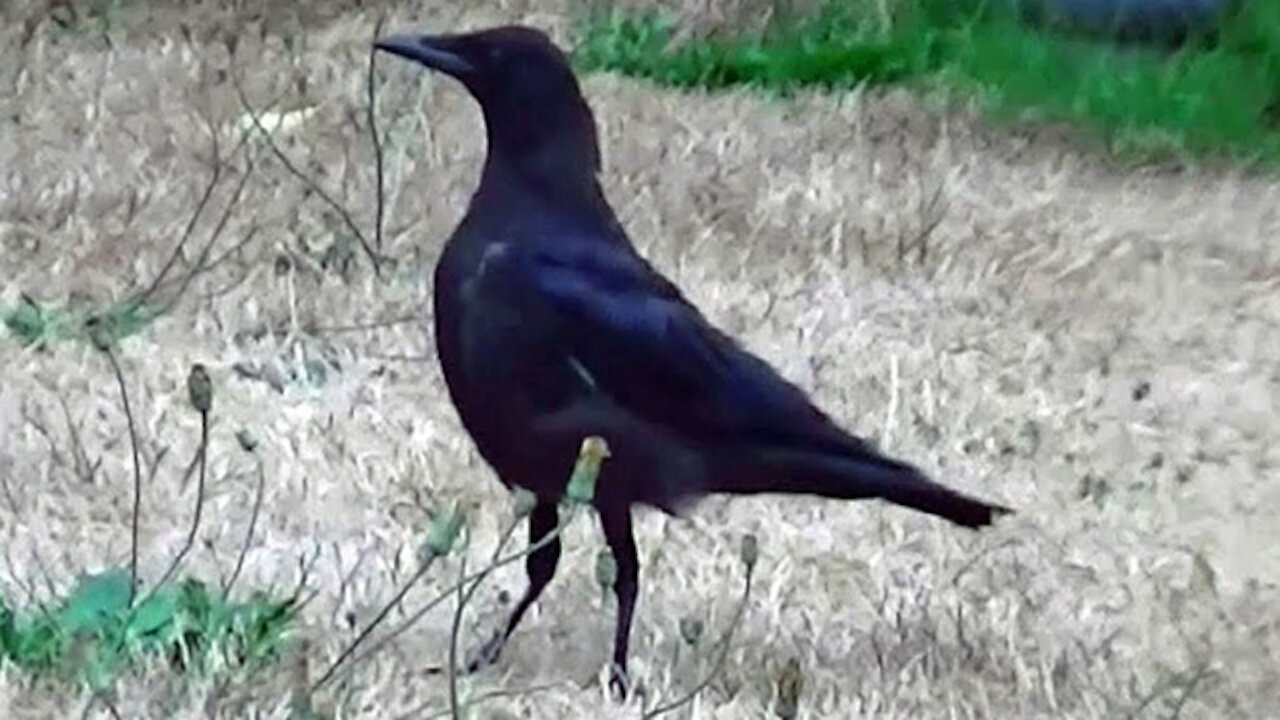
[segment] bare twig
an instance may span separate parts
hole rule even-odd
[[[517,552],[492,562],[485,568],[463,578],[457,583],[444,590],[436,597],[414,612],[394,629],[374,643],[347,666],[354,667],[366,661],[379,651],[388,643],[401,635],[425,615],[452,595],[464,584],[485,576],[499,568],[522,559],[559,538],[563,532],[576,516],[576,505],[572,505],[569,510],[561,519],[560,523],[549,533],[538,541]],[[505,539],[500,541],[498,551],[505,545]]]
[[[463,717],[458,695],[458,676],[456,659],[457,651],[457,639],[464,610],[474,591],[480,583],[479,578],[464,592],[466,569],[466,559],[464,555],[461,559],[459,570],[459,580],[456,585],[457,603],[451,627],[450,642],[448,657],[447,673],[449,688],[449,711],[453,720],[459,720]]]
[[[230,76],[242,106],[249,117],[255,129],[260,133],[267,146],[288,172],[300,180],[310,191],[315,193],[321,200],[337,213],[350,232],[355,236],[370,259],[376,276],[381,277],[380,257],[367,238],[355,222],[348,210],[338,202],[315,181],[300,170],[279,147],[268,130],[264,127],[258,114],[252,107],[237,73],[233,71]]]
[[[181,298],[192,281],[206,270],[206,264],[209,254],[225,228],[231,217],[255,168],[254,162],[250,159],[245,170],[226,205],[223,212],[196,260],[190,272],[184,275],[175,293],[157,313],[160,315],[167,314]]]
[[[905,264],[908,254],[914,249],[916,253],[916,265],[923,266],[927,260],[929,249],[929,239],[945,219],[947,212],[943,186],[939,184],[930,195],[923,187],[925,181],[923,176],[919,179],[920,189],[918,209],[922,222],[908,242],[904,230],[898,234],[897,260],[899,265]]]
[[[1181,713],[1187,701],[1193,693],[1202,680],[1209,674],[1211,662],[1205,659],[1196,669],[1192,675],[1186,682],[1180,695],[1174,705],[1169,716],[1171,720],[1176,720],[1181,717]]]
[[[384,156],[377,123],[376,84],[376,67],[377,47],[371,42],[369,56],[367,80],[367,110],[370,133],[375,156],[376,188],[375,250],[380,257],[382,252],[385,209],[384,176]],[[375,42],[381,34],[385,21],[385,14],[380,14],[374,26],[373,38]]]
[[[335,605],[329,621],[337,625],[342,602],[347,596],[352,585],[367,559],[372,553],[371,549],[362,550],[358,554],[350,570],[343,572],[343,563],[340,543],[336,541],[331,544],[335,558],[335,572],[338,576],[339,586],[336,594],[338,601]],[[348,614],[351,626],[355,624],[355,615]]]
[[[49,445],[49,452],[54,461],[59,464],[63,464],[62,454],[54,438],[53,434],[41,419],[34,416],[28,409],[25,403],[22,410],[23,419],[41,435]]]
[[[239,276],[218,287],[210,290],[201,296],[202,301],[208,302],[227,295],[243,285],[250,277],[252,273],[252,266],[245,266],[241,265]],[[230,255],[248,244],[256,235],[259,228],[255,226],[250,228],[244,239],[230,250],[220,255],[218,259],[207,264],[204,269],[208,273],[215,265],[219,264]]]
[[[252,453],[256,462],[257,474],[257,485],[255,493],[255,497],[245,538],[237,558],[233,571],[223,585],[222,594],[224,599],[228,597],[241,572],[250,547],[263,500],[265,487],[265,472],[261,458],[256,453],[256,448],[246,448],[247,451]]]
[[[461,568],[459,582],[457,586],[458,602],[452,621],[447,669],[449,681],[450,711],[454,718],[461,718],[461,710],[458,702],[457,685],[457,662],[458,636],[465,609],[484,579],[496,569],[500,554],[509,541],[522,518],[517,514],[504,530],[487,566],[478,573],[474,580],[464,592],[465,580],[465,563]]]
[[[260,229],[258,225],[252,225],[241,240],[212,259],[207,261],[201,267],[192,269],[190,277],[206,274],[211,272],[247,246],[256,236]],[[158,285],[157,292],[164,290],[175,284],[189,282],[188,276],[168,278]]]
[[[199,408],[201,419],[201,438],[197,453],[199,468],[197,477],[196,498],[193,518],[183,545],[181,549],[154,587],[159,588],[172,578],[193,546],[199,527],[202,515],[206,477],[209,425],[208,408]]]
[[[59,394],[59,398],[70,437],[71,454],[75,465],[75,472],[82,482],[91,483],[102,461],[101,457],[95,462],[90,462],[79,433],[79,427],[73,420],[65,395]]]
[[[312,684],[311,691],[314,692],[326,683],[369,635],[402,601],[411,588],[428,572],[436,559],[435,555],[428,555],[414,574],[379,612],[375,617],[342,652],[330,665],[324,674]]]
[[[437,557],[434,553],[430,553],[423,558],[421,564],[411,578],[407,580],[392,598],[366,627],[342,652],[325,673],[311,688],[313,693],[328,681],[337,671],[339,666],[355,653],[356,649],[387,617],[404,599],[412,587],[424,577]],[[498,546],[494,551],[493,559],[497,560],[498,556],[521,520],[517,518],[504,530],[498,542]],[[389,635],[359,658],[363,661],[384,644],[391,637],[400,633],[421,616],[420,614],[415,614],[412,619]],[[428,610],[448,596],[448,592],[428,604]],[[457,588],[462,588],[466,582],[466,578],[459,578]],[[463,569],[467,568],[463,564]]]
[[[303,556],[299,556],[299,579],[290,597],[295,599],[300,598],[305,587],[322,553],[322,546],[318,542],[313,545],[313,551],[309,560]],[[301,610],[319,594],[319,589],[312,589],[310,596],[295,601],[294,606],[297,610]]]
[[[183,232],[173,250],[149,286],[129,300],[129,305],[141,306],[153,295],[176,263],[210,200],[221,178],[223,164],[220,152],[219,134],[211,119],[206,116],[205,118],[211,137],[213,166],[210,178]],[[249,134],[245,133],[233,153],[238,150],[247,140]]]
[[[746,565],[746,572],[743,592],[734,616],[720,641],[719,654],[711,668],[700,682],[681,697],[661,705],[645,712],[641,717],[645,720],[656,717],[676,709],[690,702],[701,692],[706,688],[722,668],[729,651],[733,634],[739,625],[751,593],[754,571],[754,562]]]
[[[126,382],[117,358],[110,344],[109,331],[98,318],[93,318],[87,324],[91,338],[96,348],[106,355],[114,373],[121,393],[122,403],[128,426],[134,471],[134,488],[131,515],[130,574],[129,604],[132,605],[136,595],[138,575],[138,554],[140,511],[142,488],[141,464],[134,416],[131,409]]]
[[[456,715],[458,707],[456,681],[457,638],[463,610],[484,579],[498,568],[530,555],[558,538],[577,514],[578,509],[592,501],[601,464],[610,454],[604,438],[590,436],[583,440],[579,456],[566,486],[565,495],[569,510],[560,514],[557,525],[547,534],[521,551],[500,560],[501,553],[521,520],[534,509],[536,502],[530,493],[517,493],[514,517],[501,535],[488,566],[468,577],[464,560],[457,583],[421,608],[357,659],[362,661],[370,657],[384,645],[402,633],[432,608],[457,591],[459,601],[453,622],[449,651],[450,705]],[[462,516],[456,509],[437,518],[425,544],[426,557],[421,568],[410,581],[409,586],[418,580],[435,557],[448,553],[463,523]],[[358,643],[397,606],[407,591],[405,587],[330,668],[320,682],[326,681],[335,674],[336,669]]]

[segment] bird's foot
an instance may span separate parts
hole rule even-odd
[[[609,689],[610,695],[614,702],[621,703],[625,701],[631,688],[630,680],[627,672],[625,668],[615,662],[611,664],[610,668]]]
[[[504,647],[506,638],[501,630],[497,630],[488,640],[471,648],[465,655],[465,673],[474,673],[497,662]]]

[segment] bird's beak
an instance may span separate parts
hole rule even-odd
[[[375,42],[376,48],[420,63],[428,67],[445,73],[459,79],[475,71],[474,66],[459,52],[458,41],[455,37],[444,35],[439,36],[402,34],[385,37]]]

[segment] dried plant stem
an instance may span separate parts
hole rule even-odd
[[[156,292],[181,255],[220,180],[224,164],[222,160],[217,128],[213,124],[207,117],[206,122],[211,136],[213,163],[211,175],[183,232],[169,256],[149,286],[131,299],[130,305],[141,306]],[[244,134],[232,155],[247,141],[248,135]]]
[[[300,180],[308,190],[314,193],[339,216],[348,229],[357,239],[372,263],[375,275],[380,277],[381,273],[380,257],[345,207],[335,199],[314,180],[301,171],[279,146],[262,123],[261,119],[250,103],[237,73],[231,73],[233,84],[241,103],[253,126],[261,135],[268,148],[288,172]]]
[[[379,257],[382,253],[384,220],[385,215],[384,154],[377,123],[376,64],[377,48],[371,42],[367,75],[367,118],[375,159],[376,198],[375,209],[374,248]],[[375,42],[381,34],[385,21],[385,15],[379,15],[374,27],[373,36]]]
[[[231,591],[241,572],[250,547],[264,497],[265,489],[265,472],[261,458],[254,452],[257,470],[257,481],[254,504],[251,510],[251,514],[244,541],[239,552],[233,571],[224,584],[222,591],[224,599],[230,595]]]
[[[494,561],[481,570],[466,576],[415,611],[394,629],[374,643],[370,647],[349,663],[347,667],[355,667],[369,659],[387,644],[405,632],[414,624],[433,609],[454,594],[464,584],[486,576],[499,568],[522,559],[557,539],[577,515],[577,505],[570,505],[568,512],[564,513],[560,523],[549,533],[538,541],[517,552]],[[500,541],[498,551],[505,545],[505,539]],[[503,537],[509,537],[510,532],[506,532]],[[336,673],[327,673],[327,675],[336,675]]]
[[[192,521],[182,547],[159,580],[155,584],[153,589],[162,586],[172,578],[193,546],[202,517],[206,480],[209,424],[208,412],[201,412],[201,438],[197,453],[198,470],[197,477],[196,498]]]
[[[214,245],[222,234],[242,196],[245,188],[255,169],[255,164],[250,160],[223,212],[196,260],[190,272],[183,276],[178,288],[174,294],[157,314],[168,314],[185,293],[191,282],[207,268],[208,257]]]
[[[464,592],[466,572],[466,560],[464,556],[460,562],[459,575],[459,580],[456,586],[458,600],[451,627],[450,641],[447,670],[449,689],[449,711],[453,720],[462,720],[462,710],[458,695],[458,677],[456,657],[457,653],[457,641],[464,609],[480,582],[479,578]]]
[[[131,513],[130,572],[130,585],[129,604],[132,605],[136,595],[138,575],[139,534],[140,510],[143,483],[142,479],[140,455],[134,416],[130,404],[126,381],[116,356],[109,344],[102,343],[99,348],[107,357],[117,381],[121,395],[123,410],[126,417],[131,446],[134,474],[133,499]]]
[[[329,666],[325,672],[310,686],[313,693],[331,679],[346,660],[351,657],[359,646],[372,632],[403,600],[412,587],[424,577],[434,563],[436,555],[427,555],[418,569],[371,621]]]
[[[733,617],[721,640],[717,658],[709,671],[698,684],[681,697],[647,711],[641,716],[645,720],[656,717],[676,709],[690,702],[701,692],[706,688],[722,668],[726,660],[734,632],[740,623],[750,596],[755,568],[751,565],[747,565],[743,593]]]

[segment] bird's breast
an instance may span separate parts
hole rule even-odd
[[[538,414],[557,411],[576,399],[596,392],[595,378],[583,364],[566,354],[559,338],[558,319],[521,278],[516,247],[507,243],[491,243],[478,251],[441,258],[450,264],[437,280],[437,341],[444,372],[463,420],[475,434],[485,434],[481,426],[501,427],[504,432],[514,432],[535,421]]]

